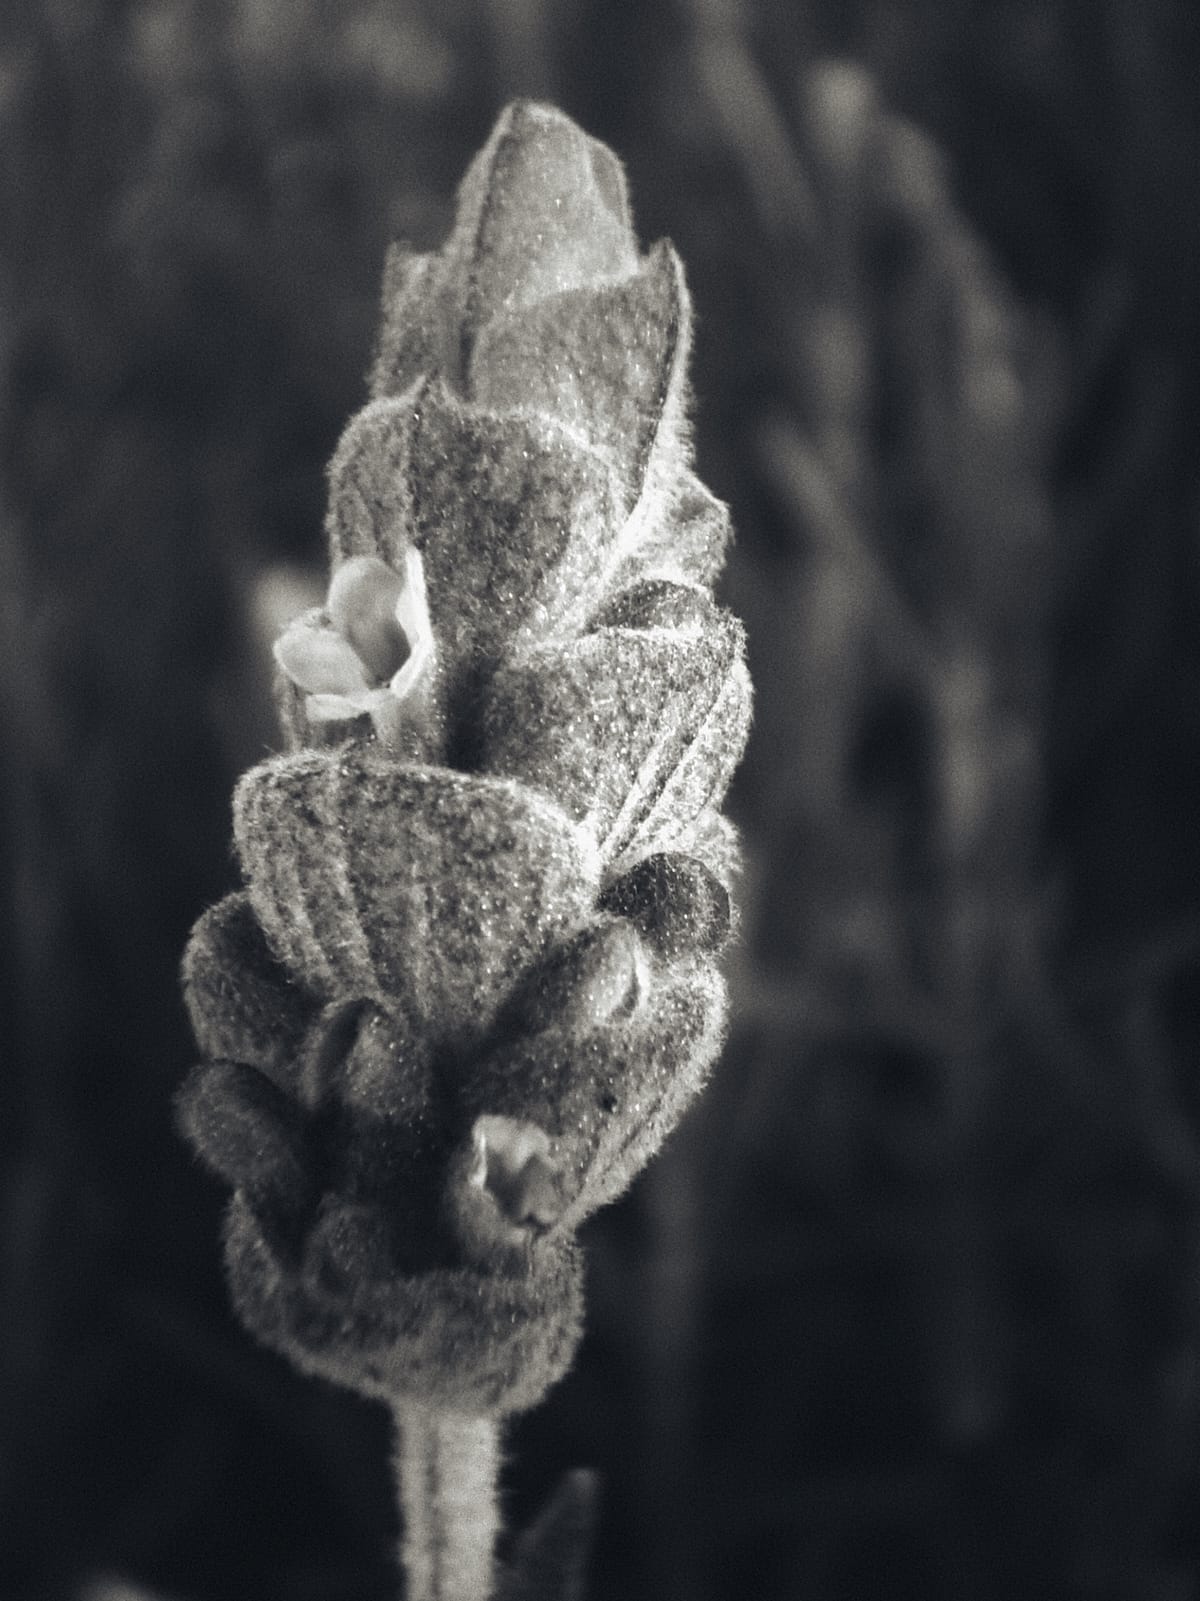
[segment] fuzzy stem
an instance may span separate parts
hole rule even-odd
[[[406,1406],[395,1413],[398,1433],[395,1464],[403,1526],[401,1553],[406,1582],[403,1601],[487,1601],[492,1592],[494,1544],[498,1528],[499,1437],[497,1420]]]

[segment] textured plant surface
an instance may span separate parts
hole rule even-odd
[[[587,1593],[597,1601],[1012,1601],[1182,1601],[1200,1570],[1200,1272],[1200,915],[1196,514],[1200,370],[1198,8],[1180,0],[740,0],[557,6],[536,0],[27,0],[0,8],[0,1422],[0,1595],[47,1601],[97,1594],[202,1601],[393,1601],[396,1521],[388,1408],[302,1374],[238,1325],[214,1241],[227,1195],[176,1136],[174,1096],[197,1056],[178,991],[179,952],[201,909],[238,887],[228,810],[235,777],[279,744],[270,641],[331,585],[322,535],[326,463],[363,394],[389,237],[429,250],[451,227],[454,185],[502,106],[520,95],[556,100],[627,162],[643,237],[675,240],[701,320],[694,362],[696,448],[706,482],[732,504],[739,537],[719,589],[745,620],[756,693],[754,735],[730,796],[747,851],[730,980],[729,1064],[631,1191],[586,1222],[587,1336],[551,1401],[507,1422],[503,1507],[525,1550],[576,1549],[588,1495],[552,1491],[572,1463],[598,1467],[605,1486]],[[434,594],[395,565],[363,639],[348,568],[318,627],[329,673],[288,694],[354,698],[389,731],[401,599]],[[973,409],[994,359],[1016,381],[1016,411]],[[315,721],[304,737],[341,743],[349,725]],[[986,595],[1019,597],[1005,630]],[[1004,536],[1023,504],[1027,556]],[[1002,783],[989,751],[1018,756]]]
[[[683,412],[690,311],[679,262],[667,244],[638,255],[619,163],[556,111],[521,102],[508,110],[462,184],[456,227],[438,256],[392,253],[371,403],[351,422],[330,468],[331,585],[327,605],[290,626],[278,645],[280,703],[292,750],[248,772],[234,796],[234,831],[246,886],[198,924],[184,961],[187,1002],[204,1056],[181,1100],[188,1135],[234,1191],[225,1244],[235,1302],[247,1326],[302,1367],[389,1402],[401,1415],[402,1439],[437,1433],[437,1417],[486,1418],[530,1406],[569,1365],[581,1325],[578,1223],[627,1187],[700,1085],[721,1042],[726,997],[714,955],[728,934],[735,841],[718,809],[747,732],[750,702],[739,627],[709,593],[729,533],[725,511],[690,473]],[[420,1514],[406,1501],[412,1594],[477,1593],[412,1553]],[[479,1457],[469,1423],[465,1443],[438,1438],[440,1482]],[[418,1472],[402,1446],[401,1483]]]

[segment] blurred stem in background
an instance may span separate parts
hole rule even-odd
[[[1097,1041],[1087,1003],[1062,975],[1092,889],[1054,812],[1071,760],[1059,723],[1080,549],[1103,537],[1062,478],[1062,450],[1088,400],[1064,321],[1015,305],[954,205],[944,164],[927,138],[887,111],[865,69],[843,64],[809,72],[795,104],[777,98],[734,11],[696,7],[695,70],[760,224],[753,266],[772,339],[755,347],[766,404],[739,417],[733,447],[754,450],[790,543],[756,570],[744,558],[735,578],[758,648],[759,736],[747,782],[762,878],[736,1059],[751,1083],[741,1143],[717,1109],[710,1172],[738,1237],[780,1229],[775,1275],[763,1265],[760,1318],[773,1284],[807,1282],[815,1303],[827,1292],[835,1240],[859,1310],[860,1340],[843,1340],[853,1316],[840,1309],[846,1384],[879,1407],[860,1445],[825,1412],[810,1430],[795,1417],[795,1504],[763,1524],[758,1581],[772,1594],[783,1570],[796,1593],[849,1594],[898,1561],[918,1592],[1004,1597],[1055,1574],[1059,1594],[1175,1594],[1169,1531],[1184,1483],[1195,1396],[1184,1402],[1177,1376],[1194,1364],[1195,1143],[1182,1133],[1183,1101],[1137,1088],[1149,1065]],[[1058,1486],[1058,1516],[1093,1542],[1086,1560],[1021,1494],[1081,1450],[1096,1409],[1124,1392],[1141,1396],[1103,1461]],[[936,1535],[920,1506],[896,1513],[927,1470],[935,1484],[953,1464],[959,1471],[950,1523]],[[817,1534],[798,1509],[827,1475],[862,1474],[842,1511]],[[1159,1301],[1147,1327],[1124,1297],[1154,1269],[1125,1242],[1135,1214],[1151,1235]],[[817,1311],[788,1316],[793,1346],[828,1377],[834,1370]],[[757,1410],[757,1434],[725,1404],[713,1410],[733,1441],[788,1433]],[[711,1264],[718,1328],[734,1313],[727,1262]],[[1019,1541],[992,1526],[996,1503],[1025,1505]],[[1034,1401],[1073,1360],[1076,1369],[1041,1416]],[[737,1297],[748,1344],[759,1299]],[[1090,511],[1107,517],[1120,498],[1105,489]],[[866,1332],[872,1323],[892,1333],[889,1353]]]

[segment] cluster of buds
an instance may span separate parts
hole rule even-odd
[[[224,1242],[235,1305],[249,1329],[299,1365],[407,1410],[493,1418],[533,1404],[570,1363],[581,1323],[578,1223],[629,1185],[697,1091],[721,1043],[726,998],[716,956],[728,933],[737,839],[718,809],[747,732],[751,702],[740,627],[711,597],[729,531],[727,513],[690,471],[684,412],[690,310],[679,263],[669,244],[638,254],[620,164],[557,111],[522,103],[509,108],[461,185],[456,226],[437,255],[391,254],[370,403],[352,420],[330,467],[331,582],[325,606],[296,620],[276,645],[278,701],[290,749],[246,773],[235,794],[234,829],[245,886],[200,919],[185,958],[185,993],[203,1057],[181,1096],[183,1126],[205,1159],[234,1189]]]

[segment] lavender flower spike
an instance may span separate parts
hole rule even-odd
[[[203,1057],[180,1097],[182,1127],[232,1191],[225,1250],[234,1302],[249,1329],[300,1366],[385,1401],[396,1415],[409,1601],[479,1601],[491,1594],[496,1420],[535,1403],[570,1363],[582,1321],[577,1224],[624,1189],[698,1091],[722,1041],[726,994],[716,958],[729,929],[737,840],[719,805],[747,734],[751,702],[740,625],[711,596],[728,534],[727,514],[692,474],[684,416],[691,311],[679,261],[667,243],[639,254],[619,162],[557,110],[519,102],[508,109],[462,182],[454,231],[439,254],[390,256],[372,400],[349,425],[330,468],[328,603],[290,625],[276,646],[280,711],[291,749],[247,772],[234,795],[234,832],[246,887],[199,921],[184,960],[185,993]],[[429,1488],[452,1483],[474,1488],[475,1517]]]

